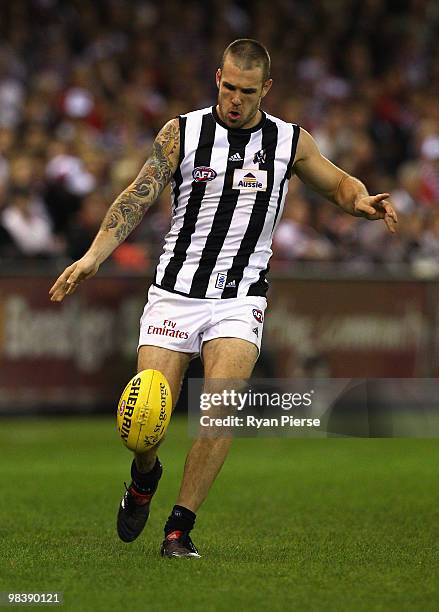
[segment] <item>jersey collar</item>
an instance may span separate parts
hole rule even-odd
[[[262,116],[260,122],[256,125],[250,128],[231,128],[221,120],[216,109],[216,105],[212,107],[212,113],[215,120],[219,125],[228,130],[234,133],[239,134],[247,134],[255,132],[262,128],[266,120],[266,113],[261,110]]]

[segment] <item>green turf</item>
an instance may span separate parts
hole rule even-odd
[[[0,591],[64,591],[65,610],[160,610],[246,610],[439,610],[438,508],[437,497],[439,440],[363,439],[294,440],[282,439],[237,439],[228,461],[199,516],[194,539],[203,556],[200,560],[162,560],[158,555],[163,523],[173,504],[188,443],[184,421],[175,419],[161,453],[165,471],[145,534],[129,546],[117,540],[114,525],[116,512],[131,456],[118,441],[111,420],[86,418],[69,420],[0,420],[0,475],[2,485],[0,503]]]

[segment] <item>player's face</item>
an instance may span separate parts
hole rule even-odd
[[[216,76],[218,91],[218,113],[223,122],[230,128],[249,128],[257,125],[260,119],[259,107],[261,100],[268,92],[272,83],[271,79],[264,82],[261,68],[257,66],[248,70],[242,70],[227,57],[222,70],[218,69]]]

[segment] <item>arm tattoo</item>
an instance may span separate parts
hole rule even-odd
[[[176,168],[174,162],[179,152],[180,139],[178,119],[167,123],[158,135],[154,143],[151,155],[132,184],[119,195],[108,210],[101,227],[103,231],[115,230],[115,236],[120,244],[140,222],[148,208],[154,203],[170,180]]]

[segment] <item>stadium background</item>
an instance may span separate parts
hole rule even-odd
[[[438,371],[437,278],[439,267],[439,111],[436,101],[439,73],[437,38],[438,10],[435,2],[274,2],[275,19],[267,19],[265,2],[185,3],[171,2],[63,2],[36,0],[2,5],[0,24],[0,301],[1,409],[11,411],[33,406],[59,408],[61,403],[88,410],[109,405],[134,367],[138,319],[169,220],[169,192],[164,194],[141,225],[103,268],[99,278],[60,306],[48,303],[46,289],[67,262],[81,256],[91,241],[111,200],[131,181],[148,155],[153,137],[168,118],[215,101],[214,72],[225,44],[236,37],[251,35],[265,42],[272,53],[274,86],[263,108],[311,131],[326,156],[365,182],[371,193],[390,191],[400,218],[397,237],[388,236],[383,223],[370,223],[348,216],[305,189],[297,179],[291,182],[286,210],[275,237],[271,270],[272,290],[259,373],[269,376],[325,375],[334,376],[436,376]]]
[[[75,581],[73,565],[88,559],[88,570],[97,572],[94,554],[106,559],[103,543],[93,534],[94,552],[74,546],[85,527],[66,517],[58,500],[74,505],[73,493],[60,493],[60,477],[88,492],[92,485],[104,493],[103,482],[93,482],[93,466],[111,489],[116,505],[128,458],[117,445],[109,420],[45,420],[42,414],[111,413],[121,389],[134,370],[138,320],[169,218],[169,194],[165,192],[140,226],[101,269],[98,276],[60,305],[50,303],[46,292],[65,265],[85,252],[110,202],[131,181],[147,156],[156,133],[168,118],[215,102],[214,73],[224,46],[237,37],[250,36],[265,42],[272,56],[274,85],[262,108],[311,131],[325,156],[364,181],[371,193],[389,191],[399,214],[398,235],[389,237],[382,223],[368,223],[348,216],[303,187],[297,179],[291,182],[285,213],[275,236],[271,269],[270,307],[267,313],[263,352],[257,370],[258,376],[436,377],[439,370],[439,108],[437,100],[439,82],[438,5],[434,0],[362,1],[220,1],[201,2],[17,0],[0,5],[0,406],[1,472],[9,483],[20,477],[27,490],[14,498],[24,537],[5,546],[9,584],[46,587],[35,568],[46,569],[50,560],[27,548],[25,534],[40,528],[38,545],[71,543],[77,558],[66,557],[59,566]],[[286,440],[268,443],[278,479],[274,478],[250,440],[239,452],[272,484],[273,509],[288,501],[299,507],[293,530],[299,547],[293,561],[274,537],[275,525],[259,538],[260,550],[270,551],[260,562],[269,564],[280,550],[285,566],[270,576],[272,609],[285,609],[286,602],[310,610],[305,586],[286,595],[287,575],[305,563],[315,584],[328,588],[329,598],[314,599],[314,604],[329,610],[331,597],[346,609],[378,609],[391,590],[386,610],[397,600],[399,579],[404,576],[411,589],[411,609],[433,609],[435,557],[428,553],[431,524],[437,510],[427,489],[433,485],[436,445],[400,446],[332,446],[333,473],[325,472],[326,447],[301,444],[292,451]],[[356,600],[348,579],[336,597],[337,569],[354,567],[363,553],[378,573],[364,579]],[[258,608],[258,600],[249,595],[260,570],[254,565],[242,570],[241,589],[229,603]],[[225,568],[239,559],[238,549],[222,552],[217,539],[204,537],[212,556],[220,556]],[[56,509],[62,536],[58,542],[37,511],[47,505]],[[370,511],[368,536],[356,541],[351,531],[365,503]],[[224,476],[232,496],[242,496],[234,477],[243,469],[236,454]],[[183,452],[184,427],[178,422],[164,453]],[[347,518],[347,532],[341,542],[337,524],[330,520],[332,535],[323,529],[332,511]],[[111,528],[104,536],[113,554],[134,571],[136,564],[117,548]],[[216,515],[217,485],[205,524],[214,530],[216,520],[224,521],[225,507]],[[425,518],[416,546],[410,539],[407,509],[416,526]],[[284,490],[280,477],[304,479],[296,493]],[[313,542],[304,534],[309,526],[303,516],[312,514],[319,525]],[[384,549],[388,529],[394,529],[399,525],[397,548]],[[294,461],[295,453],[311,470],[304,475]],[[358,465],[366,484],[360,489],[353,464]],[[373,588],[385,574],[388,580],[381,594]],[[39,418],[14,421],[8,417],[30,413]],[[396,498],[400,499],[401,517],[389,509]],[[259,560],[252,539],[240,538]],[[159,498],[156,506],[164,513],[170,501]],[[28,494],[37,499],[36,510],[27,508]],[[232,519],[246,530],[237,509]],[[397,605],[410,607],[407,592]],[[368,553],[367,542],[376,544],[378,553]],[[59,492],[47,502],[45,495],[53,488]],[[9,516],[5,495],[0,511]],[[306,481],[315,484],[314,494],[305,488]],[[106,504],[100,511],[113,521]],[[333,545],[339,565],[333,568]],[[86,506],[86,516],[93,516],[94,508]],[[100,609],[96,593],[92,609]],[[248,509],[256,513],[249,494]],[[236,532],[225,529],[232,542]],[[203,606],[214,605],[202,595]],[[332,482],[330,494],[322,482]],[[190,373],[200,374],[199,362]]]

